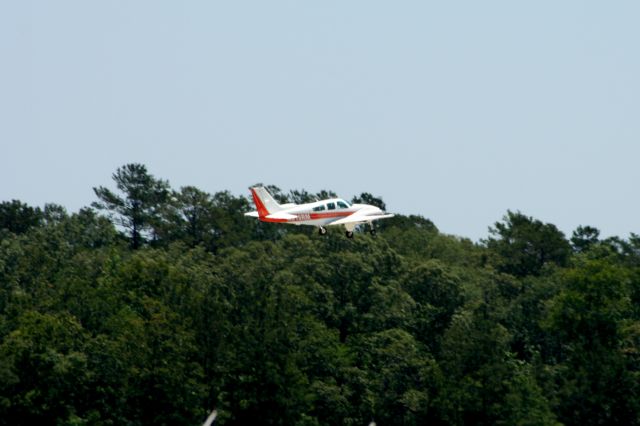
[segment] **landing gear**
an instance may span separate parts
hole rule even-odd
[[[354,236],[354,232],[352,231],[347,230],[346,233],[346,237],[350,239],[352,239]]]
[[[327,233],[327,229],[321,226],[320,226],[318,230],[319,235],[326,235]]]
[[[376,236],[377,232],[376,230],[372,228],[370,231],[371,236],[374,237]]]

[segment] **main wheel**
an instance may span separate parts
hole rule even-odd
[[[327,233],[327,229],[323,227],[319,227],[319,230],[318,231],[320,235],[326,235]]]
[[[371,236],[376,236],[377,232],[375,229],[371,229],[370,232]]]
[[[354,236],[354,232],[352,231],[346,231],[346,237],[350,239],[352,239]]]

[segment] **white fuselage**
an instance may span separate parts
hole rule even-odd
[[[384,214],[378,207],[362,204],[356,204],[352,205],[341,199],[329,199],[311,203],[289,206],[284,204],[282,210],[273,214],[261,218],[259,219],[266,222],[287,223],[301,225],[326,226],[336,221],[347,217],[357,212],[366,212],[368,214]]]
[[[264,187],[253,187],[251,191],[257,211],[245,214],[249,216],[255,217],[264,222],[283,223],[298,225],[310,225],[318,227],[324,232],[324,226],[331,225],[343,225],[351,236],[353,230],[358,224],[365,223],[372,225],[373,221],[386,218],[392,217],[392,214],[387,214],[375,206],[364,204],[351,204],[341,198],[335,198],[297,205],[298,204],[278,204]]]

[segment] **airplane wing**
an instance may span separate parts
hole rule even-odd
[[[330,223],[327,225],[343,225],[353,223],[357,224],[360,223],[368,223],[377,220],[381,219],[394,217],[394,214],[371,214],[357,212],[353,213],[353,214],[343,218]]]
[[[297,218],[297,216],[283,212],[278,212],[262,217],[265,219],[276,221],[291,221]],[[251,211],[253,212],[248,212],[243,215],[250,217],[261,218],[258,211]]]
[[[278,212],[266,216],[267,219],[278,220],[284,220],[288,221],[293,220],[297,218],[297,217],[298,216],[283,212]]]

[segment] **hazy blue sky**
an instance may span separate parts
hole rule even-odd
[[[174,188],[191,184],[211,193],[225,189],[241,195],[255,182],[273,183],[284,189],[333,190],[346,199],[365,191],[384,197],[390,211],[422,215],[433,220],[442,231],[475,239],[487,237],[487,228],[511,208],[555,224],[568,234],[579,224],[595,225],[606,235],[627,236],[629,232],[640,232],[638,186],[640,175],[640,2],[636,1],[292,1],[19,1],[0,2],[0,200],[19,199],[35,206],[54,201],[74,211],[95,201],[92,186],[112,186],[111,175],[122,164],[141,161],[155,176],[169,180]]]

